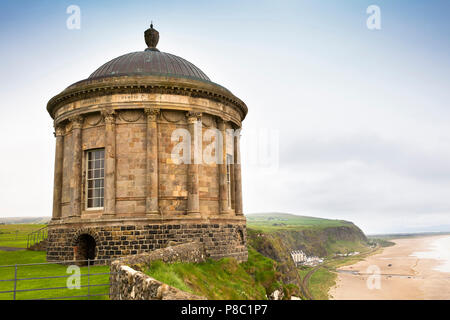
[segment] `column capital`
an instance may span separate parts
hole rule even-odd
[[[61,124],[54,124],[54,130],[55,128],[54,135],[55,137],[59,137],[64,135],[65,133],[65,126]]]
[[[81,115],[75,115],[71,117],[70,116],[69,120],[72,124],[72,129],[78,129],[82,128],[83,122],[84,121],[84,117]]]
[[[145,107],[144,112],[147,117],[147,120],[150,121],[156,121],[156,120],[160,113],[160,109],[156,108],[146,108]]]
[[[201,112],[189,111],[185,113],[189,124],[191,124],[195,123],[200,120],[201,120],[202,114]]]
[[[220,117],[217,120],[218,129],[221,131],[224,131],[226,128],[226,124],[228,121]]]
[[[105,123],[111,124],[114,123],[116,114],[114,110],[103,110],[102,109],[101,114],[105,121]]]

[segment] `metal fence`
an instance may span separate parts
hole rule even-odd
[[[109,296],[109,277],[107,283],[96,283],[101,279],[95,278],[100,276],[111,276],[111,272],[109,267],[110,263],[113,259],[89,260],[75,260],[55,262],[24,264],[4,265],[0,265],[0,270],[7,268],[12,268],[14,272],[14,278],[0,279],[0,289],[5,288],[5,284],[10,283],[14,284],[7,290],[0,291],[0,300],[5,300],[4,295],[12,295],[12,300],[18,300],[18,294],[62,290],[66,293],[67,291],[76,292],[76,289],[82,291],[88,291],[84,294],[78,294],[70,295],[64,294],[59,296],[43,297],[34,297],[30,298],[30,293],[26,298],[20,300],[52,300],[75,299],[87,298],[89,300],[94,297]],[[24,272],[25,276],[21,277],[19,273],[30,266],[34,271],[37,269],[44,271],[46,267],[56,265],[68,267],[74,265],[80,267],[80,272],[83,268],[84,273],[77,275],[72,274],[40,276],[26,276],[27,272]],[[75,289],[68,286],[66,281],[66,286],[48,286],[49,281],[54,283],[71,277],[74,279],[79,276],[80,284]],[[32,281],[40,281],[45,286],[30,288],[19,288],[19,285]],[[108,272],[96,272],[91,268],[100,266],[108,267]],[[107,288],[106,292],[98,293],[93,289],[102,287]],[[82,279],[85,279],[86,284],[82,284]]]
[[[44,227],[39,229],[32,232],[27,235],[27,248],[29,248],[35,244],[47,239],[48,235],[48,227],[46,226]]]

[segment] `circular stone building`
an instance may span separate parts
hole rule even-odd
[[[152,26],[144,33],[148,48],[143,51],[129,53],[114,59],[99,68],[87,78],[70,86],[48,102],[47,110],[54,121],[56,143],[53,214],[48,230],[47,257],[48,261],[103,259],[144,252],[163,247],[170,241],[177,243],[196,241],[203,242],[207,253],[211,258],[234,257],[241,261],[247,260],[246,235],[246,222],[242,208],[241,175],[239,145],[239,128],[248,111],[246,105],[228,90],[212,81],[196,66],[180,57],[159,51],[156,47],[160,35]],[[202,161],[202,155],[209,150],[215,161]]]

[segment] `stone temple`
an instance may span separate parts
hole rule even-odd
[[[148,48],[143,51],[129,53],[109,61],[92,73],[89,77],[70,86],[48,102],[47,109],[54,122],[56,142],[54,180],[53,216],[48,228],[47,260],[52,261],[75,260],[98,260],[145,252],[164,247],[169,243],[181,243],[195,241],[203,243],[208,256],[212,258],[234,257],[240,261],[247,260],[246,235],[246,220],[243,214],[242,203],[239,131],[247,112],[247,106],[227,89],[215,83],[195,65],[175,55],[159,51],[156,47],[160,34],[151,26],[144,34]],[[205,161],[204,155],[207,150],[216,161]]]

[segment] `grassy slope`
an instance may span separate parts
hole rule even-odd
[[[250,248],[248,261],[240,264],[234,259],[230,258],[225,258],[218,261],[209,260],[204,263],[195,264],[191,263],[180,263],[166,264],[160,261],[153,262],[145,271],[149,275],[154,278],[170,285],[189,292],[212,299],[223,299],[227,300],[246,299],[267,299],[267,295],[271,293],[276,289],[282,289],[287,293],[298,294],[298,290],[290,286],[283,285],[280,281],[280,275],[276,270],[276,263],[272,260],[263,256],[254,250]]]

